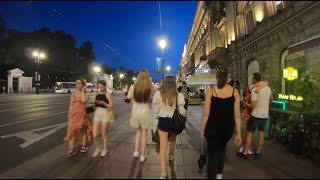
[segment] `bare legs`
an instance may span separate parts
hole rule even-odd
[[[264,142],[264,132],[259,132],[258,148],[258,150],[256,152],[260,154],[261,153]]]
[[[98,146],[98,142],[99,142],[98,136],[99,136],[98,132],[100,125],[100,123],[101,123],[102,125],[102,132],[103,144],[103,148],[106,149],[107,149],[107,143],[108,145],[107,138],[107,132],[109,124],[109,122],[102,122],[95,121],[93,125],[93,138],[95,146],[99,147]]]
[[[175,149],[176,145],[176,138],[177,136],[173,134],[172,134],[170,138],[170,149],[169,156],[173,156],[174,154]]]
[[[109,123],[110,122],[102,122],[102,131],[103,145],[103,149],[105,149],[106,150],[108,145],[107,136],[108,132],[107,134]]]
[[[144,156],[145,156],[146,149],[147,143],[147,129],[141,128],[137,128],[135,139],[135,152],[139,152],[139,147],[140,141],[141,139],[141,155]]]
[[[168,142],[168,132],[165,132],[158,129],[160,141],[160,154],[159,152],[161,166],[162,170],[162,174],[166,174],[166,153]]]
[[[138,152],[139,148],[140,141],[141,135],[141,128],[137,128],[135,140],[135,152]]]
[[[95,147],[98,147],[98,140],[99,142],[98,137],[98,132],[100,124],[100,122],[98,121],[94,121],[93,126],[92,132],[93,134],[93,142]]]

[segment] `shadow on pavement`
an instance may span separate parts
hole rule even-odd
[[[138,159],[139,158],[134,158],[131,164],[130,170],[128,175],[128,179],[133,179],[134,174],[136,165],[137,165]]]
[[[176,173],[174,169],[174,161],[169,161],[169,163],[171,174],[171,179],[177,179],[177,177]]]
[[[142,179],[142,172],[144,164],[144,162],[140,162],[138,172],[136,178],[137,179]]]

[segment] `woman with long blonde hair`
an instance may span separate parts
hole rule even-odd
[[[145,154],[147,143],[147,131],[150,125],[150,113],[149,100],[151,96],[152,98],[153,93],[153,89],[151,80],[149,74],[147,70],[141,70],[138,75],[135,84],[131,85],[128,92],[127,99],[132,99],[133,104],[131,117],[130,124],[132,127],[136,128],[135,147],[133,157],[136,158],[139,156],[139,145],[141,139],[141,147],[140,162],[144,162],[148,156]]]
[[[167,179],[168,177],[166,171],[166,155],[168,143],[168,134],[171,130],[170,126],[174,112],[177,105],[179,108],[179,113],[184,116],[186,115],[186,111],[184,107],[185,102],[183,93],[177,93],[177,88],[175,80],[173,76],[166,76],[165,80],[160,90],[155,93],[153,100],[153,105],[154,109],[155,117],[159,119],[158,124],[158,129],[160,140],[160,152],[159,154],[162,171],[160,179]]]

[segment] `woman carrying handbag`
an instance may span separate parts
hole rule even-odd
[[[186,116],[186,111],[184,107],[185,103],[183,94],[177,92],[176,82],[173,76],[169,75],[165,79],[163,85],[160,90],[155,93],[153,100],[153,105],[154,109],[155,117],[159,119],[158,124],[158,129],[160,140],[160,159],[162,172],[161,173],[160,179],[167,179],[168,177],[166,170],[166,154],[168,143],[168,133],[171,132],[171,126],[173,117],[176,111],[176,106],[178,107],[180,115]]]

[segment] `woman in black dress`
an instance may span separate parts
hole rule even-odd
[[[224,161],[226,149],[226,145],[234,134],[234,128],[236,124],[236,133],[234,143],[239,146],[241,143],[241,127],[240,104],[240,95],[236,89],[227,84],[228,70],[224,67],[219,67],[216,73],[216,77],[218,81],[218,85],[207,89],[205,100],[205,105],[202,119],[201,128],[201,137],[202,139],[206,138],[208,146],[208,179],[222,179],[222,175],[224,166]]]

